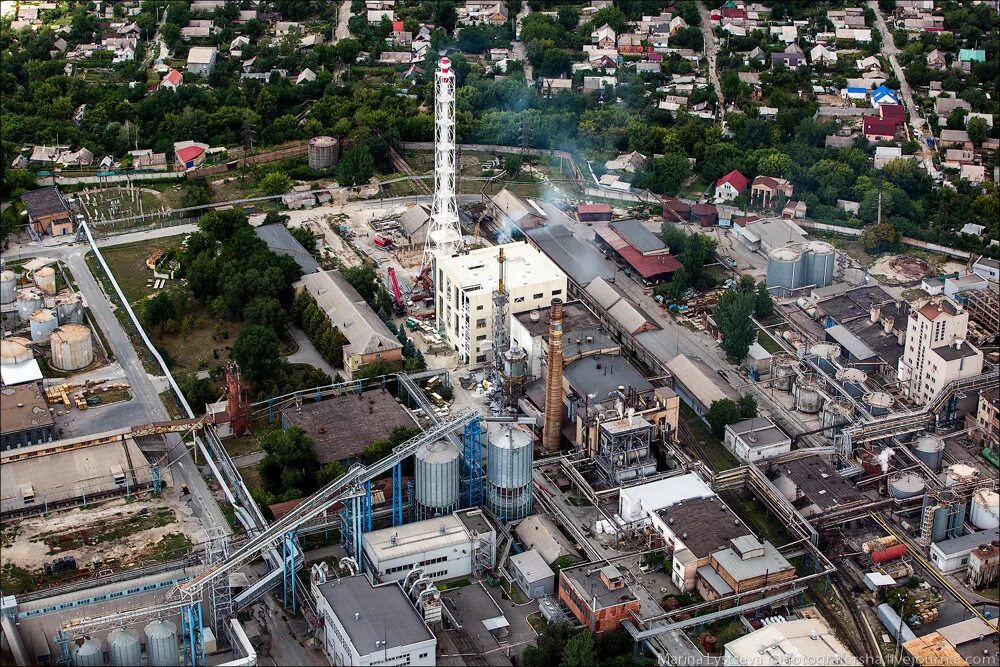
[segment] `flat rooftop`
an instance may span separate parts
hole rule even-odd
[[[820,301],[816,304],[819,310],[841,325],[861,317],[869,317],[871,306],[885,304],[894,301],[892,297],[879,286],[863,286]]]
[[[840,476],[830,463],[818,455],[775,464],[775,468],[794,483],[809,502],[816,505],[822,511],[834,510],[865,502],[866,498],[859,493],[854,487]]]
[[[349,639],[360,655],[368,655],[383,647],[375,642],[385,642],[385,648],[407,646],[434,638],[398,583],[392,582],[373,586],[363,574],[326,582],[317,588],[330,605],[334,613],[349,635]]]
[[[736,581],[745,581],[771,574],[783,573],[794,568],[791,563],[781,555],[778,551],[770,542],[764,541],[762,545],[764,551],[763,555],[744,559],[731,547],[714,553],[713,557],[718,563],[720,568],[724,570]]]
[[[726,426],[727,430],[731,430],[744,441],[754,446],[767,446],[787,441],[790,437],[786,434],[769,419],[765,417],[758,417],[745,420]],[[755,440],[750,440],[751,435]]]
[[[945,555],[960,554],[973,549],[983,544],[988,544],[1000,538],[1000,529],[995,528],[991,530],[985,530],[972,533],[958,537],[934,543],[934,546]]]
[[[315,452],[322,464],[349,459],[360,456],[365,448],[374,441],[388,438],[394,428],[401,427],[416,428],[417,424],[412,417],[395,399],[389,391],[373,390],[360,394],[352,393],[315,403],[305,400],[299,408],[291,406],[282,410],[282,416],[287,425],[301,428],[313,439]]]
[[[569,568],[563,568],[559,573],[565,575],[567,581],[576,591],[579,598],[587,601],[590,606],[596,596],[598,610],[624,604],[638,599],[627,586],[613,590],[608,589],[601,577],[602,568],[599,564],[589,563]]]
[[[471,508],[454,513],[455,515],[469,532],[483,535],[495,531],[494,527],[487,519],[481,509]]]
[[[544,254],[534,247],[524,242],[516,242],[494,247],[487,247],[437,259],[438,269],[449,275],[456,288],[472,292],[483,291],[491,293],[495,290],[499,280],[499,249],[503,247],[505,255],[505,280],[507,285],[518,286],[554,279],[563,275],[558,266]]]
[[[933,352],[946,361],[952,361],[963,358],[978,356],[979,352],[977,349],[967,342],[958,347],[954,345],[949,345],[933,348]]]
[[[448,515],[367,532],[363,536],[365,550],[373,553],[379,561],[394,560],[433,549],[460,544],[469,540],[468,532],[462,521],[454,514]]]
[[[607,398],[609,393],[617,390],[618,386],[630,387],[639,392],[650,390],[652,386],[640,371],[621,355],[599,354],[578,359],[564,367],[564,375],[573,390],[581,396],[595,394],[595,399],[601,401]]]
[[[600,321],[597,317],[582,301],[574,300],[563,304],[563,333],[579,330],[600,327]],[[547,306],[534,311],[524,311],[513,316],[523,325],[530,335],[547,337],[549,331],[551,306]],[[531,319],[534,314],[538,315],[538,319]]]
[[[526,232],[532,241],[578,285],[586,285],[598,278],[612,279],[616,273],[616,266],[610,261],[592,244],[582,242],[575,237],[570,229],[562,225],[547,225]]]
[[[49,407],[38,385],[34,383],[12,386],[0,388],[0,433],[15,433],[31,429],[54,425],[54,419],[49,411]]]
[[[703,558],[728,546],[732,539],[754,534],[735,513],[717,496],[688,499],[658,510],[657,514],[677,537],[691,552],[696,558]]]

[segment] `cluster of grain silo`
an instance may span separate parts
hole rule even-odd
[[[151,622],[145,626],[144,631],[148,664],[152,667],[176,667],[180,664],[179,655],[179,644],[176,626],[172,621],[158,619]]]
[[[500,521],[509,521],[523,518],[531,512],[532,494],[533,435],[527,431],[515,428],[502,428],[498,431],[490,434],[487,450],[487,481],[485,491],[486,505]]]
[[[93,362],[93,349],[92,334],[90,328],[81,324],[66,324],[54,328],[49,337],[51,360],[52,366],[57,369],[67,371],[79,370],[88,366]]]
[[[993,530],[1000,526],[1000,494],[990,489],[983,488],[978,490],[973,494],[969,516],[971,523],[981,530]]]
[[[37,288],[45,294],[52,295],[56,294],[56,273],[54,268],[50,266],[45,266],[34,271],[32,275],[33,281]]]
[[[822,241],[812,241],[773,249],[769,252],[766,279],[766,284],[773,294],[780,296],[786,296],[795,290],[810,287],[824,287],[832,284],[837,250],[830,244]]]
[[[62,290],[55,296],[55,311],[57,319],[60,324],[74,323],[79,324],[83,323],[84,317],[84,312],[82,296],[78,293],[68,290]]]
[[[314,170],[319,170],[328,169],[336,165],[339,159],[339,140],[331,136],[317,136],[308,141],[307,158],[308,166]]]
[[[131,665],[141,665],[141,641],[137,632],[127,628],[116,628],[108,634],[108,651],[111,667],[125,667]]]
[[[29,318],[30,334],[31,340],[36,343],[47,341],[52,332],[58,327],[58,320],[51,310],[47,308],[41,308],[34,311]]]
[[[145,641],[146,659],[145,663],[151,667],[180,667],[180,642],[177,632],[176,624],[168,620],[158,619],[147,624],[144,629],[142,639],[136,630],[122,627],[112,629],[107,636],[107,651],[108,661],[111,667],[138,667],[143,665],[143,640]],[[105,652],[103,643],[99,637],[88,636],[73,646],[71,658],[73,667],[103,667],[105,663],[104,656]]]
[[[418,448],[415,454],[415,479],[414,498],[416,519],[421,520],[449,514],[459,509],[459,486],[461,455],[458,449],[446,439],[425,444]]]

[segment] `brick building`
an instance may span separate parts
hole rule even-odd
[[[640,602],[626,586],[623,576],[615,566],[588,563],[571,568],[561,569],[559,579],[559,599],[573,614],[579,622],[594,632],[600,633],[617,630],[621,627],[621,623],[633,613],[638,614],[640,607]]]

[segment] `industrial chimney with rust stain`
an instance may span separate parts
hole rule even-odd
[[[548,341],[548,369],[546,383],[545,406],[545,420],[543,430],[543,447],[548,452],[559,452],[561,439],[563,376],[563,303],[561,299],[555,298],[551,301],[550,316],[550,327]]]

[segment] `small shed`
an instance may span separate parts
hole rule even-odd
[[[556,577],[554,572],[537,551],[533,549],[522,553],[513,555],[509,558],[509,571],[512,578],[529,598],[538,598],[554,594]]]

